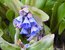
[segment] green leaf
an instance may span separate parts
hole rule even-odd
[[[25,4],[25,1],[27,0],[21,0],[22,3]]]
[[[3,34],[3,32],[0,28],[0,38]]]
[[[59,35],[64,31],[65,27],[65,21],[62,21],[59,26]]]
[[[30,0],[25,0],[25,5],[30,5]]]
[[[6,18],[10,21],[12,21],[15,16],[14,12],[13,11],[9,9],[6,13]]]
[[[55,34],[51,34],[47,35],[41,39],[37,42],[33,43],[29,48],[29,50],[45,50],[52,46],[53,45],[54,35]]]
[[[1,24],[2,18],[0,16],[0,27],[1,29]]]
[[[52,8],[56,0],[47,0],[45,5],[42,10],[45,10],[43,11],[47,12],[50,16],[52,12]]]
[[[51,31],[49,27],[47,25],[43,24],[43,27],[46,35],[51,33]]]
[[[11,43],[13,43],[13,39],[12,41],[8,28],[4,28],[6,29],[3,29],[3,33],[4,33],[2,37],[2,38]]]
[[[58,15],[58,9],[59,7],[63,2],[56,1],[52,9],[52,15],[50,21],[50,27],[52,32],[53,32],[57,31],[59,23],[58,22],[58,17],[59,13]]]
[[[14,44],[11,44],[6,41],[1,37],[0,38],[0,46],[2,49],[3,50],[20,50],[20,47]]]
[[[35,7],[42,9],[43,9],[43,8],[45,5],[47,0],[36,0]]]
[[[23,4],[25,1],[25,5],[34,6],[36,2],[36,0],[24,0],[26,1],[22,0]]]
[[[50,46],[47,50],[54,50],[53,46],[54,45]]]
[[[60,23],[61,22],[64,17],[65,19],[65,2],[61,4],[58,9],[58,23]]]
[[[16,0],[4,0],[7,6],[14,11],[15,11],[16,14],[18,14],[18,12],[21,8],[23,5],[19,0],[14,1]]]
[[[0,2],[0,16],[4,18],[3,19],[5,18],[5,14],[7,10],[7,8],[4,4]],[[3,10],[4,10],[4,11],[3,12]]]
[[[12,23],[10,23],[9,26],[8,31],[9,29],[10,35],[12,40],[14,41],[15,29]]]
[[[47,21],[49,18],[49,16],[43,11],[39,9],[34,7],[30,7],[30,9],[31,13],[35,16],[34,17],[38,23],[38,24],[42,25],[43,20],[44,21]]]

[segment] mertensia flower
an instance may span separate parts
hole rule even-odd
[[[23,7],[23,9],[19,11],[19,16],[13,20],[13,25],[17,28],[21,29],[20,34],[22,34],[27,35],[25,36],[29,38],[27,40],[29,41],[33,39],[33,37],[37,36],[37,35],[41,29],[41,27],[36,21],[34,18],[34,14],[33,16],[32,14],[28,9],[26,6],[24,9]]]

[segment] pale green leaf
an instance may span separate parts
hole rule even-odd
[[[42,9],[43,9],[43,8],[45,5],[47,0],[36,0],[35,7]]]
[[[33,43],[30,47],[29,50],[45,50],[52,46],[53,45],[54,35],[55,34],[50,34],[48,35],[47,35],[37,42]]]
[[[0,46],[2,49],[3,50],[20,50],[20,47],[16,46],[18,45],[12,44],[11,44],[6,41],[1,37],[0,38]]]

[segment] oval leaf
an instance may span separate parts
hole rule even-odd
[[[41,39],[41,40],[37,42],[32,44],[29,49],[30,50],[45,50],[52,46],[53,45],[54,35],[55,34],[50,34],[48,35],[47,35]],[[48,39],[49,39],[49,40],[48,41]]]

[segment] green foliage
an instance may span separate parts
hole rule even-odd
[[[64,3],[65,1],[64,0],[60,1],[59,0],[55,2],[53,9],[52,9],[52,16],[51,16],[51,20],[50,20],[50,27],[52,32],[54,32],[57,31],[59,28],[60,32],[63,32],[63,30],[62,31],[60,30],[59,25],[60,25],[60,23],[63,23],[63,21],[62,21],[65,18],[64,14],[65,15],[65,13],[64,13],[65,9],[64,9],[65,6]],[[64,27],[62,26],[62,27]],[[63,28],[64,29],[64,28]],[[59,31],[58,32],[59,32]]]
[[[16,44],[11,44],[7,42],[1,37],[0,38],[0,46],[2,49],[3,50],[12,50],[10,49],[15,50],[20,50],[20,47],[15,45]]]
[[[58,23],[60,23],[65,17],[65,2],[61,4],[58,9]]]
[[[43,8],[45,5],[47,1],[48,0],[36,0],[35,7],[42,9],[43,9]]]
[[[59,34],[60,34],[64,31],[65,27],[65,2],[61,4],[58,9],[58,23],[60,23],[59,26]]]
[[[46,50],[52,46],[54,37],[54,34],[50,34],[44,37],[39,41],[34,43],[30,46],[29,50]],[[49,40],[48,41],[48,39],[49,39]],[[52,50],[53,50],[53,49],[52,48]]]
[[[0,38],[3,34],[3,32],[0,28]]]
[[[9,29],[8,27],[10,34],[10,38],[11,36],[12,41],[14,41],[15,29],[12,23],[9,24]]]
[[[51,34],[51,30],[50,29],[47,25],[43,24],[44,28],[43,26],[46,36],[48,34]]]
[[[62,35],[63,30],[64,32],[65,26],[65,21],[62,21],[59,26],[59,32],[58,30],[60,36],[61,33]]]
[[[6,13],[6,18],[10,21],[12,21],[14,16],[15,16],[14,12],[13,11],[9,9]]]
[[[15,11],[16,14],[18,14],[18,12],[21,8],[23,5],[19,0],[16,0],[16,3],[15,0],[4,0],[6,5],[11,9],[14,11]]]

